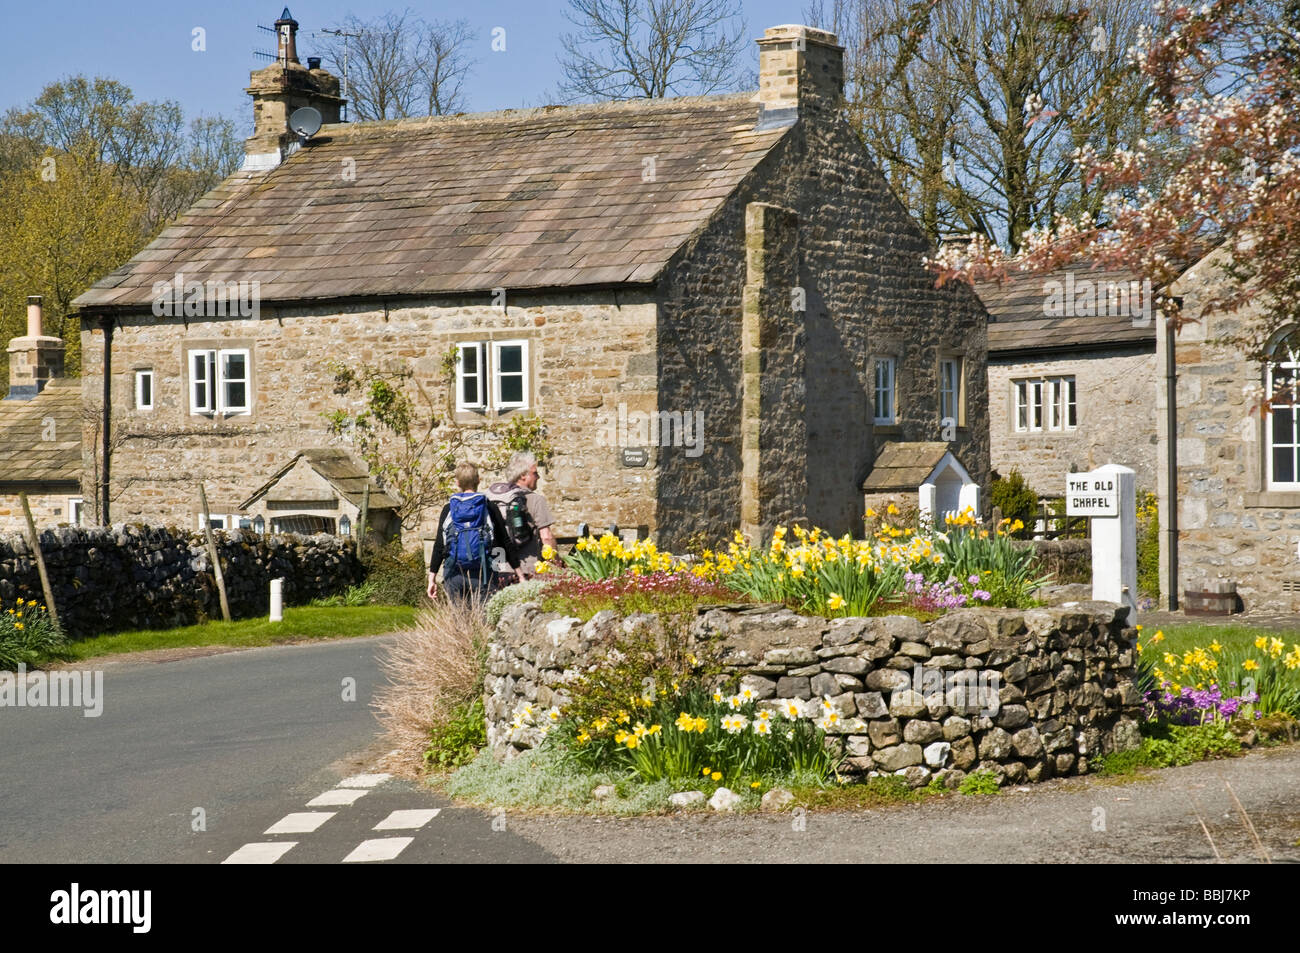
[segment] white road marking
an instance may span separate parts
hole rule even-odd
[[[343,863],[356,862],[368,862],[393,860],[413,841],[413,837],[396,837],[365,840],[343,859]]]
[[[373,830],[404,830],[408,829],[417,830],[421,828],[440,813],[440,809],[409,809],[407,810],[394,810],[383,820],[374,826]]]
[[[306,806],[311,807],[341,806],[354,804],[357,800],[369,793],[367,789],[334,789],[325,792],[308,802]]]
[[[298,842],[258,842],[244,845],[222,862],[224,864],[273,864],[286,854]]]
[[[381,774],[366,774],[354,775],[339,782],[338,787],[345,788],[374,788],[391,778],[391,774],[383,773]]]
[[[314,832],[329,819],[334,816],[336,812],[302,812],[298,813],[290,813],[266,830],[264,834],[285,834],[308,833]]]

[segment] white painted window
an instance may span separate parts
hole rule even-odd
[[[472,410],[481,410],[486,407],[485,380],[483,362],[483,345],[476,343],[466,343],[457,345],[456,390],[456,407],[457,411]]]
[[[225,514],[208,514],[208,524],[213,529],[226,530],[229,525],[229,517]],[[205,526],[203,516],[203,514],[198,514],[196,518],[198,531],[202,532]]]
[[[1300,376],[1300,331],[1294,333],[1274,344],[1265,371],[1265,387],[1270,399],[1268,417],[1265,426],[1268,468],[1268,490],[1300,490],[1300,398],[1296,386]]]
[[[947,358],[940,361],[939,370],[939,391],[940,417],[941,421],[951,421],[953,426],[963,424],[962,403],[962,360],[958,358]]]
[[[1076,429],[1078,424],[1076,384],[1074,376],[1057,377],[1013,381],[1015,405],[1015,431],[1020,432],[1067,431]]]
[[[84,502],[83,498],[68,498],[68,521],[70,525],[77,526],[82,525],[84,510]]]
[[[191,414],[247,414],[251,412],[250,352],[246,349],[225,349],[221,350],[192,350],[188,352],[190,399]]]
[[[522,340],[492,342],[492,372],[494,405],[498,410],[527,408],[528,404],[528,342]]]
[[[135,371],[135,397],[136,409],[145,411],[152,410],[154,406],[154,377],[152,369],[143,369]]]
[[[527,340],[499,341],[462,343],[457,345],[456,384],[456,411],[511,410],[526,408],[530,405],[529,395],[530,379],[529,345]]]
[[[891,357],[874,359],[874,370],[873,422],[878,425],[893,425],[896,419],[895,404],[895,359]]]

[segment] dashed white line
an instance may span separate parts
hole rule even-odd
[[[417,830],[421,828],[440,813],[440,809],[408,809],[406,810],[394,810],[383,820],[374,826],[373,830]]]
[[[338,787],[345,788],[374,788],[391,778],[391,774],[382,773],[380,774],[366,774],[354,775],[339,782]]]
[[[365,840],[343,859],[343,863],[369,862],[393,860],[415,839],[411,837],[396,837]]]
[[[308,802],[306,806],[311,807],[340,806],[352,805],[359,799],[370,792],[366,789],[334,789],[325,792]]]
[[[335,812],[302,812],[298,813],[290,813],[266,830],[264,834],[285,834],[308,833],[314,832],[329,819],[335,816]]]
[[[286,854],[298,842],[258,842],[246,844],[241,847],[221,863],[225,864],[273,864]]]

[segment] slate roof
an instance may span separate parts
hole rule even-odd
[[[82,458],[81,383],[78,379],[57,378],[50,381],[38,396],[27,400],[0,400],[0,480],[0,489],[8,492],[31,491],[40,488],[76,491],[80,485]],[[42,439],[53,434],[54,440]]]
[[[920,486],[949,451],[949,445],[944,442],[885,442],[861,488],[868,492],[914,491]]]
[[[1130,314],[1098,315],[1050,315],[1043,310],[1048,299],[1047,283],[1051,281],[1066,282],[1066,270],[1046,274],[1010,276],[1004,283],[990,282],[976,284],[975,290],[989,312],[988,345],[990,356],[1036,351],[1105,349],[1120,346],[1155,346],[1156,320],[1154,313],[1146,326],[1136,326]],[[1091,270],[1085,265],[1073,270],[1075,282],[1090,281],[1103,290],[1109,282],[1126,285],[1136,277],[1130,272],[1110,270]]]
[[[178,271],[196,280],[259,280],[262,303],[364,296],[649,283],[788,131],[788,125],[755,130],[760,110],[752,92],[733,95],[520,110],[453,117],[330,125],[272,171],[236,173],[207,195],[135,257],[75,300],[78,308],[149,307],[153,282],[171,280]]]
[[[334,449],[311,449],[300,451],[262,486],[239,506],[244,511],[261,497],[270,493],[278,482],[294,467],[300,458],[306,458],[308,464],[342,496],[356,506],[361,507],[368,474],[366,467],[345,451]],[[369,506],[371,510],[390,509],[397,507],[398,502],[384,491],[374,480],[370,480]],[[295,501],[300,502],[304,501],[295,496]]]

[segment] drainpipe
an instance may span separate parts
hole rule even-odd
[[[1171,322],[1165,319],[1166,349],[1165,374],[1167,414],[1166,466],[1167,470],[1167,524],[1165,528],[1169,584],[1168,611],[1176,611],[1179,607],[1178,578],[1178,497],[1176,435],[1177,429],[1176,390],[1176,332]],[[1174,299],[1180,308],[1182,303],[1181,299]]]
[[[111,425],[111,399],[112,367],[111,363],[113,324],[112,316],[101,314],[99,322],[104,334],[103,355],[103,380],[101,433],[102,443],[101,496],[100,505],[101,525],[107,528],[110,524],[109,511],[109,496],[111,453],[110,429]]]

